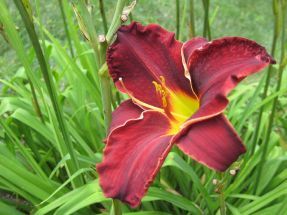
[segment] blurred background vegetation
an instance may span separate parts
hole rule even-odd
[[[251,0],[235,1],[231,3],[225,0],[212,0],[210,3],[210,21],[212,34],[212,38],[216,38],[224,36],[240,36],[249,38],[254,40],[270,49],[271,48],[273,24],[273,17],[271,8],[272,0],[259,0],[255,1]],[[176,31],[176,17],[175,0],[138,0],[138,7],[135,7],[132,15],[134,20],[147,24],[152,23],[158,23],[167,29],[174,32]],[[64,42],[66,38],[58,0],[52,0],[44,2],[40,2],[40,7],[43,24],[54,36]],[[8,44],[0,36],[0,72],[6,74],[16,69],[17,65],[15,54],[9,48]],[[194,12],[196,33],[198,35],[202,35],[204,18],[203,5],[201,2],[196,3]],[[21,34],[27,42],[28,40],[23,24],[16,8],[12,1],[8,2],[10,11],[13,16]],[[104,31],[100,14],[99,5],[96,0],[92,1],[95,8],[95,25],[98,33],[104,33]],[[104,0],[104,5],[108,22],[111,22],[114,11],[115,0]],[[187,22],[185,26],[186,30],[183,40],[188,40],[188,32],[190,27]],[[183,0],[179,6],[183,7]],[[27,47],[30,44],[26,43]]]

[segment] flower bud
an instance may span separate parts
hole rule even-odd
[[[213,179],[212,182],[213,185],[217,185],[218,184],[218,180],[217,179]]]
[[[98,36],[98,40],[101,44],[102,43],[106,41],[105,35],[100,35]]]
[[[234,169],[232,169],[229,171],[230,175],[235,176],[236,174],[236,170]]]
[[[124,22],[126,22],[128,20],[128,16],[126,14],[122,14],[121,16],[121,20]]]

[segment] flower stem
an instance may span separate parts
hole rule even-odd
[[[189,11],[190,19],[190,38],[196,37],[195,36],[195,28],[194,13],[194,0],[190,0],[189,4],[190,8],[190,13]]]
[[[102,59],[100,63],[105,64],[103,60],[105,55],[107,46],[110,44],[114,35],[121,24],[121,18],[122,12],[126,2],[126,0],[118,0],[112,22],[108,31],[105,38],[107,40],[101,43],[100,44],[100,55],[101,55],[100,59]],[[102,100],[103,101],[104,115],[106,127],[106,132],[111,122],[111,95],[112,97],[109,77],[107,75],[107,70],[103,71],[105,72],[101,72],[101,77],[100,75],[101,80]],[[122,214],[121,209],[121,204],[119,200],[113,199],[112,202],[112,207],[110,213],[110,215],[120,215]]]
[[[111,215],[122,215],[121,206],[121,202],[118,200],[117,199],[113,199],[112,202],[112,208],[110,214]]]
[[[226,210],[225,199],[224,194],[222,191],[220,194],[220,199],[219,197],[220,203],[220,214],[222,215],[226,215]]]
[[[104,30],[105,34],[107,34],[108,30],[106,17],[105,13],[103,0],[99,0],[99,6],[102,19]]]
[[[224,181],[225,181],[224,177],[224,173],[221,173],[220,176],[222,182],[219,187],[219,198],[220,210],[220,214],[222,215],[226,215],[226,206],[225,202],[224,189],[225,188],[224,183],[225,185]]]
[[[211,35],[209,21],[209,0],[202,0],[204,9],[204,24],[203,33],[203,37],[208,37],[208,40],[211,40]]]
[[[262,106],[259,111],[259,113],[257,123],[255,129],[254,136],[253,134],[252,144],[250,152],[250,156],[254,154],[256,146],[258,141],[258,137],[260,129],[262,118],[263,113],[265,106]],[[271,77],[272,67],[272,65],[271,64],[268,68],[267,72],[267,76],[266,76],[264,88],[262,96],[262,100],[264,100],[266,98],[268,90]],[[271,56],[273,56],[275,51],[277,40],[278,39],[274,36],[273,38],[271,52]]]
[[[34,108],[37,115],[40,119],[43,124],[45,124],[45,121],[42,113],[41,110],[37,97],[34,86],[31,80],[30,81],[30,77],[28,80],[30,87],[32,95],[32,103]]]
[[[111,111],[112,113],[111,104],[111,95],[112,97],[111,91],[110,82],[106,72],[104,74],[100,76],[101,84],[102,99],[103,107],[104,118],[105,120],[106,131],[108,130],[111,120]]]
[[[64,0],[58,0],[60,7],[61,14],[64,26],[65,33],[67,37],[69,47],[70,51],[72,57],[74,58],[74,53],[71,40],[70,34],[68,29],[68,25],[66,19],[66,17],[63,6],[63,2],[62,1]]]
[[[101,86],[102,95],[103,109],[106,128],[106,132],[107,131],[111,121],[111,116],[112,108],[111,110],[112,96],[110,84],[110,80],[107,74],[107,69],[105,70],[100,72]],[[106,40],[100,43],[100,64],[103,65],[107,47],[115,33],[121,24],[121,19],[120,19],[126,0],[118,0],[116,7],[115,13],[111,24],[107,34],[105,38]]]
[[[274,120],[275,116],[276,108],[278,100],[278,96],[276,96],[273,101],[272,104],[271,115],[270,113],[266,136],[264,141],[262,145],[263,148],[259,165],[256,177],[256,181],[255,192],[257,191],[257,184],[259,184],[264,164],[265,164],[269,141],[272,130]],[[283,62],[285,58],[285,14],[287,11],[285,13],[286,5],[283,1],[279,0],[278,3],[279,3],[279,7],[281,10],[279,13],[281,17],[280,18],[282,22],[281,33],[281,54],[279,67],[278,76],[278,80],[276,88],[276,92],[278,92],[281,88],[282,82],[283,72],[285,65],[283,65]]]
[[[278,0],[273,0],[273,12],[275,17],[274,22],[274,28],[272,44],[271,52],[271,56],[274,56],[275,51],[277,42],[278,34],[278,26],[279,20],[278,11],[278,7],[275,5],[277,4],[276,1]],[[259,113],[257,123],[255,129],[254,136],[253,134],[252,144],[250,152],[250,156],[252,156],[254,154],[256,145],[257,145],[259,132],[260,130],[263,112],[265,108],[265,106],[262,106],[259,111]],[[271,64],[268,68],[267,72],[267,76],[266,76],[264,88],[262,96],[262,100],[263,100],[267,97],[267,93],[269,88],[270,78],[271,80],[271,74],[273,66]],[[255,191],[256,187],[256,185],[254,188]]]
[[[123,9],[125,5],[127,0],[118,0],[117,3],[114,15],[112,21],[112,22],[106,35],[106,40],[109,45],[115,33],[120,26],[122,22],[120,17],[121,17]]]
[[[185,0],[184,3],[182,13],[182,17],[180,25],[178,39],[180,40],[184,39],[182,38],[183,36],[183,31],[185,24],[186,20],[187,10],[188,0]]]
[[[176,0],[176,39],[179,39],[180,25],[180,4],[179,0]]]

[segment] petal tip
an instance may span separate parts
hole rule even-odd
[[[261,60],[267,63],[272,64],[276,64],[276,61],[273,57],[266,53],[266,55],[261,56]]]
[[[231,124],[223,114],[206,119],[190,125],[187,132],[179,137],[177,141],[177,146],[186,154],[198,162],[204,165],[213,170],[222,172],[229,168],[242,154],[246,152],[246,149],[239,136]]]

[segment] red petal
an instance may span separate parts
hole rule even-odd
[[[110,73],[118,89],[125,93],[132,94],[132,96],[144,103],[157,107],[162,107],[162,101],[158,98],[153,81],[160,83],[162,82],[161,75],[165,80],[166,87],[173,91],[175,90],[183,92],[191,97],[194,97],[190,87],[189,81],[184,76],[184,71],[181,58],[181,50],[182,44],[174,38],[174,33],[169,32],[158,25],[152,24],[145,27],[138,23],[134,22],[127,26],[122,26],[117,33],[117,40],[109,47],[107,54],[107,61]],[[119,78],[122,78],[122,84]]]
[[[112,119],[111,124],[109,129],[109,133],[115,129],[126,124],[128,120],[138,119],[143,111],[142,109],[133,103],[131,99],[128,99],[120,104],[113,112],[112,115]]]
[[[144,111],[140,118],[127,121],[125,125],[116,129],[109,135],[104,153],[104,158],[102,163],[97,166],[100,180],[100,184],[106,196],[109,197],[118,199],[135,207],[139,205],[141,199],[152,182],[156,174],[159,170],[172,145],[170,142],[171,136],[166,135],[170,128],[170,123],[166,116],[156,111]]]
[[[204,38],[200,37],[195,37],[197,38],[194,38],[184,43],[182,49],[183,47],[183,51],[184,57],[186,60],[188,60],[190,55],[192,54],[192,52],[199,48],[200,48],[207,43],[209,42]],[[187,63],[189,62],[185,62]]]
[[[187,64],[190,63],[186,61],[189,60],[191,55],[195,50],[200,48],[208,42],[205,38],[200,37],[196,37],[184,43],[182,47],[182,60],[185,67],[187,67]],[[190,75],[188,74],[187,74],[189,79],[190,79]],[[189,69],[187,68],[186,68],[187,70]]]
[[[186,134],[181,136],[177,141],[177,146],[183,151],[197,161],[213,169],[220,171],[225,171],[233,162],[237,160],[240,155],[245,152],[245,148],[241,141],[236,132],[228,120],[221,114],[219,115],[202,121],[189,126],[189,129]]]
[[[204,117],[216,115],[222,112],[228,104],[227,95],[242,79],[251,74],[259,71],[270,64],[275,62],[270,55],[266,52],[265,48],[259,45],[255,42],[244,38],[234,37],[227,37],[218,39],[206,44],[199,48],[195,49],[192,41],[187,43],[183,48],[183,53],[186,58],[187,66],[189,70],[192,83],[193,89],[200,99],[200,110],[192,118]]]

